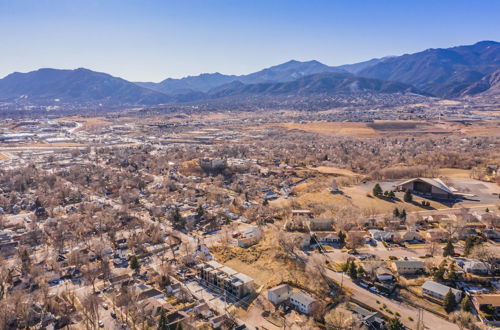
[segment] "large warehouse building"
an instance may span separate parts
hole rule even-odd
[[[439,179],[437,178],[433,179],[429,178],[414,178],[398,184],[397,186],[398,190],[405,191],[410,190],[414,194],[436,199],[454,199],[454,191]]]

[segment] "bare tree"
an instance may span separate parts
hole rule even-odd
[[[94,329],[98,329],[99,315],[99,306],[101,301],[99,297],[96,295],[89,293],[82,298],[81,301],[82,308],[82,312],[87,329],[91,328]]]

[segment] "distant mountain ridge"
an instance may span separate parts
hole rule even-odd
[[[176,79],[168,78],[158,83],[153,83],[149,82],[143,83],[136,83],[140,86],[152,89],[169,95],[173,95],[197,92],[207,92],[211,89],[236,81],[246,84],[285,82],[294,80],[307,75],[326,72],[345,72],[344,70],[328,66],[317,61],[299,62],[301,61],[292,60],[285,63],[267,68],[257,72],[246,75],[226,75],[219,73],[207,73],[196,76],[189,76],[184,78]]]
[[[224,86],[221,86],[208,92],[209,98],[218,98],[231,96],[250,95],[287,95],[285,94],[298,95],[331,94],[343,94],[367,92],[372,93],[412,93],[421,94],[423,93],[410,85],[397,82],[385,81],[377,79],[358,77],[349,73],[325,72],[304,76],[293,81],[270,83],[244,84],[240,82],[234,82]]]
[[[429,49],[418,53],[374,59],[358,63],[332,67],[314,60],[305,62],[293,60],[246,75],[226,75],[219,73],[211,73],[177,79],[168,78],[159,83],[138,82],[134,83],[110,75],[81,68],[74,70],[42,69],[26,73],[13,73],[0,80],[0,102],[9,102],[38,105],[70,104],[145,105],[188,103],[210,101],[218,99],[251,99],[253,104],[258,104],[259,96],[268,100],[276,95],[285,100],[288,95],[290,102],[297,96],[304,98],[320,95],[349,94],[415,94],[445,98],[497,95],[499,87],[500,65],[500,43],[493,41],[483,41],[472,45],[455,47],[444,49]]]
[[[147,105],[165,103],[171,100],[167,95],[138,86],[123,79],[114,77],[108,74],[96,72],[82,68],[71,70],[46,69],[24,73],[13,73],[0,80],[0,100],[13,100],[21,98],[40,104],[54,104],[56,100],[62,103],[87,103],[92,102],[110,104],[143,104]]]
[[[500,68],[500,43],[493,41],[483,41],[469,46],[461,46],[444,49],[428,49],[424,51],[390,58],[368,67],[358,72],[360,76],[401,82],[413,85],[421,90],[440,97],[456,97],[461,95],[468,86],[477,82],[487,75]]]

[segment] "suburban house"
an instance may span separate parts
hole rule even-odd
[[[473,228],[467,227],[463,227],[465,228],[461,228],[456,234],[456,238],[460,239],[458,240],[464,240],[468,238],[466,237],[472,236],[476,236],[477,234],[476,230]]]
[[[403,242],[420,242],[424,241],[423,237],[417,232],[413,230],[411,230],[402,234],[401,238]]]
[[[278,305],[285,301],[289,299],[292,294],[292,287],[287,284],[283,284],[278,286],[277,286],[268,290],[267,292],[268,296],[268,300],[275,305]]]
[[[471,300],[474,306],[478,312],[480,312],[490,315],[489,319],[487,319],[485,323],[495,326],[500,326],[500,294],[482,294],[480,295],[474,295]]]
[[[465,272],[474,274],[479,275],[487,275],[490,271],[490,266],[486,263],[481,261],[475,260],[469,260],[464,262],[462,268]]]
[[[260,240],[262,236],[262,232],[260,228],[256,226],[253,226],[241,232],[241,234],[237,241],[238,246],[244,248],[246,248],[256,244]]]
[[[331,232],[333,233],[315,233],[315,236],[319,243],[333,244],[337,244],[340,243],[340,239],[337,233]]]
[[[369,230],[370,233],[373,239],[384,242],[392,242],[399,238],[399,234],[397,232],[374,230]]]
[[[313,218],[308,220],[309,224],[309,227],[311,231],[329,231],[333,230],[333,221],[332,219],[324,218]]]
[[[407,275],[423,273],[425,269],[425,266],[424,262],[417,260],[403,260],[399,261],[399,260],[393,262],[393,267],[398,274],[403,275]]]
[[[246,275],[238,272],[213,260],[199,264],[196,266],[198,274],[197,274],[200,281],[214,289],[219,289],[239,298],[243,297],[253,292],[255,284],[253,279]]]
[[[455,296],[455,299],[458,303],[461,299],[462,295],[462,291],[455,289],[439,283],[432,281],[426,281],[422,286],[422,291],[423,293],[432,297],[440,300],[444,300],[445,297],[448,293],[450,289]]]
[[[401,191],[405,191],[409,190],[414,194],[436,199],[441,199],[448,200],[454,198],[454,191],[438,178],[430,179],[432,178],[414,178],[397,184],[397,189]]]
[[[350,304],[348,308],[354,313],[360,316],[361,319],[364,325],[368,326],[369,329],[385,329],[385,322],[382,317],[378,312],[373,312],[355,304]]]
[[[483,230],[482,233],[487,239],[490,239],[496,242],[499,242],[500,240],[500,231],[498,230],[491,229],[487,230]]]
[[[376,270],[376,276],[378,281],[391,281],[393,280],[393,276],[391,271],[389,269],[382,267],[381,267]]]
[[[290,303],[299,311],[304,314],[308,314],[311,313],[314,308],[316,301],[313,297],[302,292],[294,292],[290,297]]]
[[[426,235],[426,237],[429,241],[436,242],[442,242],[446,240],[447,238],[447,233],[446,233],[443,231],[436,229],[434,230],[429,230]]]

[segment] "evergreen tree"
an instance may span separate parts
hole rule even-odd
[[[349,265],[347,272],[350,278],[351,277],[353,279],[357,279],[357,269],[356,265],[354,261],[351,261],[351,263]]]
[[[444,279],[444,275],[446,271],[444,263],[441,263],[439,267],[435,270],[433,275],[435,280],[438,281],[443,281]]]
[[[357,271],[357,278],[360,278],[364,276],[365,272],[362,266],[360,266],[362,265],[358,266]]]
[[[400,213],[398,208],[395,208],[393,211],[393,216],[396,217],[400,217]]]
[[[406,190],[403,198],[404,202],[405,202],[409,203],[413,201],[413,197],[411,192],[408,188],[408,190]]]
[[[475,244],[475,238],[472,236],[468,236],[465,241],[464,248],[464,256],[468,256],[472,250]]]
[[[199,218],[203,217],[204,213],[204,209],[203,209],[202,205],[199,205],[197,209],[197,213],[198,217],[201,217]],[[233,200],[236,201],[236,200],[237,199]]]
[[[345,244],[346,234],[341,231],[339,231],[338,237],[339,235],[339,240],[342,245]]]
[[[400,218],[404,220],[406,220],[407,216],[407,214],[405,209],[403,209],[400,214]]]
[[[454,256],[455,252],[454,251],[454,247],[452,242],[450,241],[452,240],[448,240],[448,241],[446,245],[443,249],[443,256],[445,257],[450,256]]]
[[[451,289],[450,289],[446,295],[443,302],[443,307],[448,314],[452,312],[456,307],[457,303],[454,295]]]
[[[455,265],[453,262],[450,266],[450,268],[447,274],[447,279],[450,281],[456,281],[458,278],[457,274],[455,270]]]
[[[180,213],[179,209],[177,207],[171,212],[170,219],[172,223],[175,228],[181,228],[183,227],[185,223],[184,219]]]
[[[395,192],[394,191],[390,191],[389,194],[389,198],[394,199],[395,197]]]
[[[130,268],[134,270],[135,272],[139,272],[141,266],[139,261],[137,257],[135,255],[131,257],[130,262]]]
[[[470,312],[472,308],[471,307],[471,303],[470,299],[468,295],[465,295],[465,297],[462,301],[461,303],[461,307],[462,311],[469,312]]]
[[[261,205],[265,206],[269,205],[269,203],[267,199],[264,199],[263,204]]]
[[[162,308],[157,330],[167,330],[169,329],[168,325],[168,321],[166,315],[165,316],[165,312]]]
[[[404,326],[400,319],[396,316],[395,316],[388,321],[387,325],[387,329],[390,330],[402,330],[406,328]]]
[[[373,188],[372,192],[375,197],[376,197],[380,196],[383,192],[383,191],[380,185],[377,183]]]

